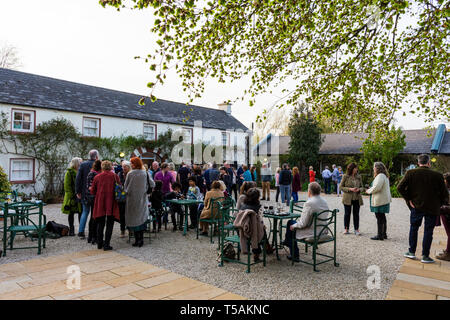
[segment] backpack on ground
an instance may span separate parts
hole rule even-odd
[[[62,224],[59,224],[54,221],[49,221],[48,223],[47,221],[46,230],[47,232],[56,234],[60,236],[67,236],[69,232],[69,227]]]

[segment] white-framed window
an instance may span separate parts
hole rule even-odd
[[[34,181],[34,159],[10,159],[10,173],[9,178],[10,182],[15,183],[29,183]]]
[[[12,110],[12,132],[34,132],[35,126],[35,111],[31,110],[13,109]]]
[[[100,137],[101,123],[101,118],[83,117],[83,126],[82,133],[83,131],[83,136],[88,137]]]
[[[143,134],[145,139],[153,141],[156,140],[157,129],[156,124],[152,124],[144,123],[143,126]]]
[[[226,132],[222,132],[222,145],[224,146],[228,146],[230,141],[229,136],[230,138],[230,134]]]
[[[184,141],[188,143],[194,144],[193,143],[193,128],[183,128]]]

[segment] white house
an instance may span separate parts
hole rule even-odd
[[[206,144],[227,146],[225,160],[236,163],[249,163],[249,145],[251,132],[231,114],[231,105],[220,104],[218,109],[192,106],[192,110],[185,104],[163,100],[152,102],[146,98],[144,107],[137,102],[143,97],[138,95],[102,88],[21,72],[0,68],[0,113],[6,113],[12,132],[22,134],[33,132],[40,123],[58,117],[68,119],[85,137],[107,137],[135,135],[144,135],[149,140],[155,140],[170,129],[175,132],[181,129],[187,143],[196,144],[202,142]],[[12,184],[35,185],[37,160],[16,155],[12,153],[2,153],[0,157],[0,164],[8,175]],[[141,157],[148,164],[161,156],[155,151],[138,148],[133,155]],[[188,111],[189,118],[185,120],[183,111]]]

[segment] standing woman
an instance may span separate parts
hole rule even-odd
[[[121,230],[120,238],[124,238],[125,236],[126,225],[125,220],[125,215],[126,201],[124,202],[120,202],[118,203],[120,216],[120,232]],[[131,170],[131,163],[128,161],[123,161],[122,164],[122,169],[118,174],[120,181],[123,186],[125,185],[126,178],[128,174]],[[144,171],[148,172],[146,166]]]
[[[298,192],[301,191],[301,181],[298,167],[294,167],[292,171],[293,176],[292,187],[292,196],[294,201],[297,202],[298,202]]]
[[[251,172],[246,165],[242,165],[244,166],[242,167],[244,171],[242,175],[243,179],[244,182],[251,181],[253,181]]]
[[[309,173],[310,183],[313,182],[315,182],[315,173],[316,175],[315,171],[314,171],[312,166],[310,166],[309,169]]]
[[[445,250],[441,253],[436,256],[437,259],[446,261],[450,261],[450,202],[448,202],[448,203],[441,206],[440,211],[440,217],[443,225],[446,232],[447,238],[447,245]],[[444,174],[444,179],[445,183],[450,195],[450,172],[448,172]]]
[[[105,252],[113,249],[110,244],[114,223],[115,220],[120,221],[119,208],[114,196],[114,191],[115,183],[120,183],[120,179],[112,170],[112,165],[110,161],[104,160],[101,165],[102,171],[103,172],[95,176],[91,189],[91,193],[95,196],[94,208],[93,215],[97,225],[97,245],[98,249],[104,249]],[[105,236],[104,234],[105,224],[106,226]]]
[[[87,191],[88,189],[87,196],[87,200],[91,209],[91,213],[88,227],[89,229],[88,239],[87,242],[95,245],[97,242],[97,226],[94,218],[93,217],[93,213],[95,200],[95,196],[91,194],[91,187],[95,176],[101,173],[101,161],[97,159],[93,164],[92,168],[87,177],[86,185]]]
[[[359,228],[359,214],[360,208],[363,204],[362,193],[364,190],[361,177],[358,173],[358,167],[354,162],[348,165],[346,174],[344,175],[340,184],[340,189],[344,192],[342,201],[344,205],[345,210],[344,221],[344,225],[345,229],[344,234],[349,234],[350,217],[352,213],[352,207],[353,209],[353,217],[354,231],[355,235],[361,235]]]
[[[365,192],[370,195],[370,211],[374,213],[376,217],[378,230],[377,236],[370,238],[373,240],[383,240],[388,238],[386,232],[387,228],[386,217],[385,213],[389,213],[390,209],[391,196],[390,191],[389,176],[387,170],[385,166],[382,162],[375,162],[373,167],[374,173],[374,179],[370,188]]]
[[[279,166],[276,170],[275,179],[276,195],[276,201],[278,204],[278,201],[280,193],[280,189],[279,178],[281,169]]]
[[[342,191],[340,189],[340,184],[342,180],[343,176],[342,168],[340,165],[338,168],[337,185],[337,196],[339,197],[341,195]]]
[[[77,172],[80,166],[82,159],[75,156],[71,161],[65,175],[64,182],[64,199],[63,204],[61,208],[62,213],[68,214],[69,230],[69,236],[75,236],[74,223],[74,215],[78,213],[78,220],[80,221],[82,209],[81,204],[78,200],[76,195],[75,186]]]
[[[125,223],[129,230],[134,232],[135,242],[132,246],[136,246],[143,247],[143,233],[146,228],[149,213],[148,204],[148,198],[147,193],[148,187],[154,187],[154,183],[147,172],[145,170],[141,159],[137,157],[133,157],[130,161],[132,170],[127,175],[124,186],[126,194]]]
[[[250,169],[250,170],[252,181],[257,182],[257,175],[256,166],[252,165]]]

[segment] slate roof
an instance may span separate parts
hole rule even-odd
[[[450,131],[446,131],[448,132],[445,132],[445,135],[442,142],[438,153],[441,154],[445,154],[450,155]]]
[[[364,140],[368,135],[365,133],[334,133],[330,134],[323,134],[324,140],[318,153],[322,155],[342,154],[346,155],[357,154],[361,154],[360,149]],[[404,130],[406,146],[401,153],[404,154],[413,154],[430,153],[431,147],[435,133],[433,130],[429,136],[427,130]],[[279,154],[287,154],[289,150],[290,136],[273,137],[278,142]],[[439,151],[439,154],[450,154],[450,132],[446,132],[443,142]],[[259,151],[262,155],[266,153],[266,147],[265,143],[261,143],[259,147]],[[271,154],[277,154],[274,149]],[[256,145],[254,151],[256,155]]]
[[[154,103],[147,97],[144,106],[140,106],[138,102],[142,96],[63,80],[1,68],[0,69],[0,103],[43,108],[117,117],[143,120],[148,121],[193,126],[196,120],[202,121],[203,127],[225,130],[230,129],[237,129],[248,130],[245,126],[234,117],[221,110],[196,106],[190,111],[186,104],[159,99]],[[187,121],[183,122],[185,109],[191,118]]]

